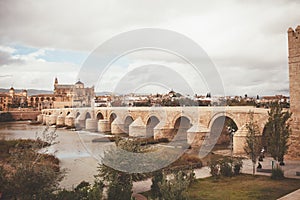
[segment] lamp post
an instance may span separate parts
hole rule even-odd
[[[233,137],[235,133],[236,130],[233,128],[229,126],[228,127],[228,131],[230,135],[230,143],[231,157],[231,168],[233,168],[232,163],[233,165]]]

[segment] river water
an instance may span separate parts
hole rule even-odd
[[[101,133],[95,133],[84,131],[75,131],[63,129],[56,129],[50,126],[46,135],[57,135],[54,140],[54,144],[43,151],[54,155],[60,159],[60,166],[67,171],[66,177],[62,180],[61,185],[62,188],[70,189],[77,186],[80,182],[84,180],[92,183],[97,172],[97,167],[103,155],[104,150],[109,148],[114,143],[108,142],[92,142],[93,139],[106,137]],[[46,126],[38,125],[30,125],[28,121],[21,121],[17,122],[0,122],[0,138],[8,140],[13,139],[35,139],[38,137],[43,138],[43,132],[45,132]],[[51,134],[54,130],[56,133]]]

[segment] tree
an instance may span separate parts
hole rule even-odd
[[[276,103],[272,104],[269,112],[268,113],[269,116],[268,121],[265,126],[265,132],[267,144],[267,150],[276,161],[280,162],[281,165],[284,165],[284,156],[287,152],[289,146],[288,144],[288,140],[291,133],[291,129],[288,122],[292,114],[288,111],[284,111],[281,106],[277,101]]]
[[[153,172],[153,173],[151,189],[151,197],[154,199],[159,198],[157,199],[161,199],[162,197],[162,195],[160,191],[159,184],[161,184],[163,179],[163,175],[162,170],[157,170],[159,171]]]
[[[255,167],[257,159],[260,154],[261,147],[261,143],[259,137],[259,128],[256,122],[254,121],[253,116],[253,112],[249,112],[249,121],[246,125],[247,130],[248,132],[246,138],[246,144],[244,148],[245,151],[252,161],[253,169],[253,176],[255,173]]]
[[[108,200],[126,200],[131,199],[132,191],[132,182],[130,174],[122,172],[116,171],[113,173],[112,180],[110,180],[110,182],[108,186],[108,193],[107,191]]]

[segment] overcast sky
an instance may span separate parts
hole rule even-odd
[[[73,83],[79,79],[79,72],[88,56],[100,45],[114,36],[124,32],[142,28],[157,28],[171,30],[184,35],[192,40],[202,47],[216,67],[222,79],[226,94],[231,95],[261,95],[288,94],[289,87],[288,76],[287,31],[289,27],[296,28],[300,23],[299,1],[294,0],[262,1],[255,0],[247,1],[240,0],[212,1],[187,0],[183,1],[169,0],[108,0],[88,1],[54,0],[44,1],[22,0],[0,0],[0,88],[8,88],[12,86],[20,89],[24,88],[45,89],[52,90],[54,77],[58,77],[60,83]],[[188,69],[178,59],[164,53],[158,55],[157,52],[138,52],[124,56],[114,62],[104,78],[95,84],[97,91],[112,91],[117,87],[127,74],[141,76],[141,70],[134,70],[139,67],[154,63],[172,68],[178,73],[184,77],[188,84],[200,86],[193,91],[199,94],[209,92],[210,88],[205,85],[205,80],[212,77],[204,77],[204,80],[198,81]],[[145,86],[143,91],[141,86],[136,86],[135,91],[140,92],[151,92],[167,90],[171,88],[175,90],[178,85],[160,85],[160,80],[154,80],[154,87]]]

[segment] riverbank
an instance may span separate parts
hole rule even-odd
[[[113,143],[109,141],[98,143],[93,143],[91,140],[105,137],[105,135],[100,133],[95,133],[84,131],[72,131],[61,128],[57,129],[49,126],[48,132],[53,132],[56,136],[54,144],[42,150],[43,153],[55,155],[60,161],[60,167],[66,170],[67,173],[65,177],[60,183],[61,188],[71,189],[76,186],[82,181],[84,180],[92,183],[97,172],[98,163],[100,162],[100,158],[103,154],[104,150],[110,147]],[[47,126],[37,125],[30,125],[30,121],[18,121],[16,122],[0,122],[0,138],[5,140],[22,139],[37,139],[38,137],[43,138],[43,133]]]
[[[31,120],[36,120],[38,115],[42,113],[39,111],[21,110],[15,110],[17,111],[0,112],[0,122],[16,121]]]

